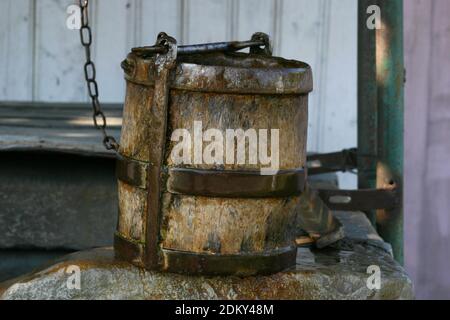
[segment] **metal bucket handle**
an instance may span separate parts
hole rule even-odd
[[[253,34],[250,40],[244,41],[219,42],[213,43],[200,44],[177,46],[177,55],[202,53],[221,52],[233,52],[245,49],[250,47],[250,53],[255,54],[263,54],[268,56],[272,56],[272,48],[269,36],[266,33],[258,32]],[[155,54],[165,54],[168,50],[167,46],[158,43],[158,42],[153,46],[136,47],[132,49],[132,52],[141,57],[148,57]],[[162,32],[158,35],[158,39],[170,37],[163,32]]]

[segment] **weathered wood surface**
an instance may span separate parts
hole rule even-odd
[[[127,93],[125,101],[121,136],[120,153],[125,156],[140,161],[148,161],[150,150],[153,146],[152,141],[150,138],[150,132],[155,129],[152,125],[152,120],[153,88],[134,84],[132,83],[127,83]]]
[[[165,192],[163,199],[162,246],[167,249],[196,252],[219,254],[260,253],[273,249],[292,245],[297,233],[296,220],[300,198],[298,197],[275,199],[228,199],[173,195]]]
[[[127,184],[118,180],[118,187],[119,209],[119,217],[117,231],[125,238],[140,242],[144,242],[145,230],[145,217],[147,213],[147,191]]]
[[[55,151],[106,156],[115,156],[112,152],[106,150],[103,145],[101,133],[93,127],[91,106],[87,104],[56,104],[18,103],[0,103],[0,151],[29,150]],[[105,112],[108,117],[109,132],[118,139],[120,135],[122,109],[121,105],[104,105]]]
[[[269,156],[272,146],[270,136],[270,130],[274,129],[279,130],[279,169],[291,169],[302,168],[306,162],[306,148],[308,111],[307,96],[303,95],[290,96],[276,95],[239,95],[201,93],[173,90],[171,94],[170,111],[170,131],[167,137],[171,137],[173,130],[181,128],[189,130],[192,137],[192,146],[198,141],[193,141],[194,121],[202,121],[203,132],[209,129],[218,129],[224,138],[225,144],[226,129],[255,129],[257,134],[260,129],[268,129],[267,150]],[[192,164],[183,166],[201,169],[209,169],[218,168],[228,170],[258,170],[262,167],[268,167],[259,161],[255,164],[249,163],[250,150],[257,155],[257,150],[250,149],[250,144],[245,144],[246,164],[226,163],[224,151],[223,164],[194,164],[194,157],[190,157]],[[167,150],[167,163],[170,167],[175,165],[171,156],[174,146],[179,142],[171,141]],[[211,142],[204,141],[201,146],[203,151]]]

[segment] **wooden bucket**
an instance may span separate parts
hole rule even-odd
[[[177,47],[175,40],[162,33],[155,46],[134,49],[122,64],[127,84],[121,139],[120,158],[117,165],[119,196],[119,217],[115,241],[115,252],[118,257],[148,269],[195,274],[231,274],[244,275],[273,273],[294,265],[296,256],[295,237],[295,222],[298,212],[300,195],[305,186],[308,93],[312,90],[312,71],[306,63],[271,56],[267,37],[259,32],[248,42]],[[278,131],[279,170],[274,174],[260,171],[268,164],[263,165],[261,159],[250,161],[250,152],[256,152],[249,139],[244,143],[246,163],[238,162],[238,150],[242,135],[230,138],[228,155],[235,154],[234,161],[221,160],[218,149],[211,153],[215,157],[215,163],[201,158],[213,141],[220,144],[219,134],[226,135],[237,128],[248,134],[266,132],[268,155],[277,141],[273,139]],[[172,157],[181,140],[174,140],[178,133],[183,133],[183,141],[190,141],[179,155],[191,151],[182,163]],[[204,137],[210,128],[217,135],[198,141],[198,137]],[[250,45],[250,53],[229,52]]]

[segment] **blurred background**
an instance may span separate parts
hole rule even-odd
[[[247,40],[256,31],[267,32],[272,38],[275,55],[305,61],[312,66],[314,77],[314,92],[310,97],[308,151],[329,152],[357,146],[357,0],[91,0],[90,22],[93,29],[93,59],[96,64],[101,101],[111,105],[109,116],[116,131],[120,130],[120,105],[124,100],[125,87],[120,63],[132,47],[153,44],[159,31],[164,31],[176,38],[180,44],[187,44],[233,40]],[[450,298],[450,278],[447,274],[450,259],[450,104],[450,0],[404,0],[405,40],[405,58],[407,73],[405,115],[405,266],[415,285],[417,298]],[[101,142],[73,132],[69,134],[60,123],[60,109],[70,115],[71,130],[78,124],[91,125],[89,116],[76,116],[75,109],[90,112],[83,72],[84,56],[77,31],[66,28],[67,7],[78,2],[73,0],[1,0],[0,5],[0,104],[4,117],[0,121],[0,145],[2,150],[12,150],[39,130],[55,129],[59,138],[54,148],[65,144],[64,139],[79,139],[79,144],[86,144],[85,151],[96,151],[95,143],[101,148]],[[24,220],[9,217],[11,202],[27,197],[23,180],[19,184],[8,170],[2,170],[0,177],[0,236],[0,266],[7,266],[6,259],[20,258],[19,250],[41,249],[46,252],[41,259],[70,250],[82,249],[88,246],[109,244],[110,239],[94,235],[114,230],[114,221],[108,216],[97,215],[101,200],[113,202],[107,206],[115,214],[114,202],[109,200],[111,188],[105,187],[100,195],[90,198],[96,205],[86,202],[86,225],[96,225],[99,230],[89,230],[86,242],[63,240],[42,226],[71,218],[75,224],[79,217],[68,217],[61,211],[68,205],[61,201],[59,209],[47,208],[45,202],[29,204]],[[100,174],[100,170],[113,170],[113,165],[105,157],[98,165],[82,164],[79,158],[65,159],[87,168],[78,180],[73,176],[69,183],[83,185],[82,179],[94,179],[114,183]],[[60,159],[44,159],[40,154],[18,161],[16,155],[1,153],[2,161],[10,165],[27,166],[32,161],[43,170],[52,162],[60,163]],[[341,187],[356,188],[356,175],[339,173]],[[62,181],[53,188],[56,193],[67,183],[66,172],[62,167],[58,178]],[[45,186],[55,183],[57,176],[49,182],[32,171],[27,174]],[[34,221],[34,228],[41,231],[21,229],[19,223]],[[44,219],[38,215],[55,209],[53,218]],[[19,186],[16,198],[10,196],[15,183]],[[73,228],[67,228],[67,234],[75,233]],[[27,113],[27,121],[19,114]],[[85,232],[81,225],[78,234]]]

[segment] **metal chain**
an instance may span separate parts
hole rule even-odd
[[[91,59],[92,32],[89,23],[88,8],[89,0],[79,0],[79,5],[81,9],[81,22],[80,37],[81,43],[85,49],[86,61],[84,65],[84,73],[89,95],[91,99],[93,110],[93,120],[95,128],[101,131],[103,138],[103,143],[106,149],[118,151],[119,146],[114,137],[107,134],[106,128],[107,126],[106,117],[102,110],[98,97],[99,96],[98,85],[96,79],[96,70],[94,62]]]

